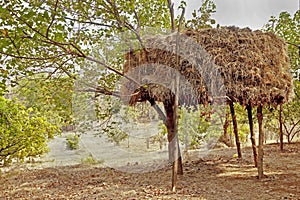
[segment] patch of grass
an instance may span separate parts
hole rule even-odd
[[[104,160],[100,160],[96,159],[91,155],[93,154],[89,154],[86,158],[82,158],[81,161],[82,164],[94,165],[99,164],[103,164],[104,162]]]

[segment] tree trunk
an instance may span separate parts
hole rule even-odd
[[[229,116],[230,115],[226,113],[225,121],[223,125],[223,135],[220,139],[219,141],[223,143],[227,146],[229,147],[233,147],[234,146],[231,140],[228,135],[228,128],[230,124]]]
[[[161,151],[163,146],[163,141],[161,137],[159,140],[159,147]]]
[[[178,135],[176,126],[177,114],[174,109],[174,101],[170,101],[172,102],[164,102],[164,106],[166,113],[166,123],[168,134],[167,136],[169,144],[168,147],[169,156],[169,160],[172,164],[173,168],[172,169],[172,190],[175,190],[176,182],[177,178],[177,174],[183,174],[182,161],[179,145],[178,140]]]
[[[248,113],[248,117],[250,132],[250,134],[251,138],[250,136],[252,147],[253,152],[254,164],[256,168],[257,166],[257,150],[255,138],[253,126],[252,109],[252,107],[249,103],[246,108]]]
[[[264,137],[263,124],[263,120],[262,105],[259,105],[257,109],[257,116],[259,128],[259,138],[258,155],[258,178],[261,179],[262,179],[264,175],[263,170],[263,153],[264,155],[263,148]]]
[[[154,109],[158,114],[159,115],[159,119],[161,119],[165,125],[166,123],[166,117],[163,112],[159,107],[154,100],[155,99],[148,99],[148,101]]]
[[[282,104],[280,104],[279,111],[279,122],[280,136],[280,150],[283,151],[283,133],[282,118]]]
[[[241,150],[239,137],[238,133],[237,122],[235,113],[234,109],[234,105],[232,101],[229,102],[229,103],[232,119],[234,132],[237,149],[238,157],[240,159],[242,159],[242,155]]]
[[[150,139],[148,138],[146,140],[146,144],[148,150],[150,147]]]

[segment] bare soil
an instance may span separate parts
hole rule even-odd
[[[79,165],[38,169],[13,170],[8,172],[2,172],[0,182],[0,199],[219,199],[300,199],[300,143],[285,145],[285,149],[282,153],[277,144],[265,145],[264,168],[265,178],[261,180],[257,180],[257,170],[253,165],[251,148],[248,147],[243,149],[243,160],[239,161],[235,156],[235,149],[227,148],[213,150],[207,157],[200,159],[195,156],[197,152],[192,152],[185,158],[184,167],[184,175],[178,177],[177,192],[170,192],[171,180],[171,167],[169,166],[154,172],[142,173],[128,173],[105,167],[99,167],[91,165]]]

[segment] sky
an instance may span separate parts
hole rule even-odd
[[[254,30],[256,29],[260,29],[267,23],[271,16],[278,16],[280,12],[285,11],[294,14],[299,8],[300,0],[212,0],[216,5],[216,13],[212,17],[219,24],[223,26],[228,26],[232,25],[240,27],[248,27]],[[186,11],[186,17],[190,18],[193,10],[197,9],[201,6],[202,0],[186,0],[187,4]],[[174,8],[176,10],[181,0],[174,0],[175,5]],[[176,11],[176,14],[180,14],[180,11]]]

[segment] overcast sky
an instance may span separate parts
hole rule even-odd
[[[293,15],[299,9],[299,4],[300,0],[212,0],[215,2],[217,9],[216,13],[211,17],[214,18],[218,24],[226,26],[233,25],[240,27],[248,27],[252,29],[261,29],[265,25],[272,15],[277,17],[281,11],[287,11]],[[187,4],[186,11],[186,17],[190,17],[193,10],[197,9],[201,6],[202,0],[186,0]],[[178,6],[178,5],[181,0],[174,0],[176,11]],[[179,14],[178,10],[176,13]]]

